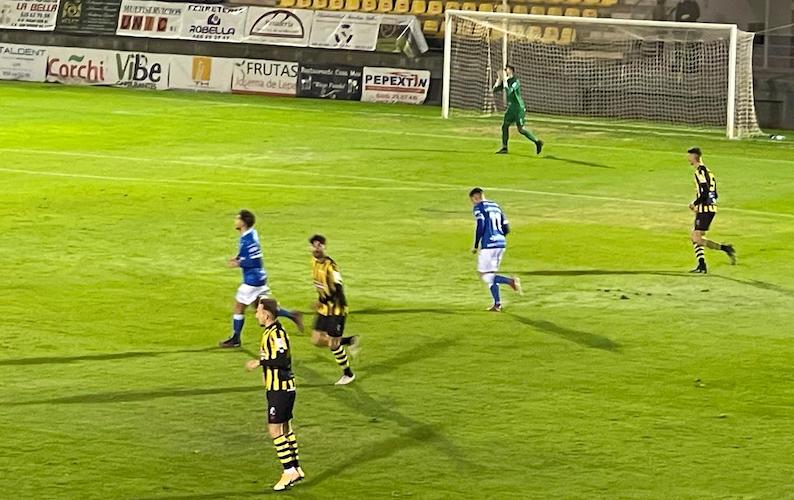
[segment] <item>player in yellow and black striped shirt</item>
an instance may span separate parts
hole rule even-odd
[[[342,376],[335,385],[346,385],[355,380],[355,376],[350,366],[345,347],[349,346],[351,354],[355,355],[359,347],[359,336],[343,336],[347,314],[347,302],[339,268],[335,261],[328,256],[325,249],[326,240],[324,236],[318,234],[312,236],[309,240],[313,257],[312,272],[313,283],[318,295],[318,301],[315,305],[316,315],[312,336],[312,343],[319,347],[329,346],[343,372]]]
[[[260,358],[246,362],[246,368],[250,371],[262,366],[263,372],[263,379],[266,390],[268,409],[268,429],[284,471],[280,479],[272,489],[278,491],[285,490],[305,477],[299,463],[297,440],[292,428],[293,409],[295,401],[295,383],[291,365],[291,356],[289,339],[285,330],[277,320],[279,307],[277,302],[261,295],[256,302],[256,318],[264,328],[260,345]]]
[[[688,150],[688,161],[694,168],[696,191],[696,199],[688,206],[695,214],[694,228],[691,234],[691,238],[698,263],[696,268],[690,272],[697,273],[708,273],[705,259],[704,246],[724,251],[728,256],[732,264],[736,264],[736,252],[731,244],[722,244],[706,239],[705,236],[716,214],[717,190],[717,182],[715,177],[702,161],[702,153],[700,148],[694,147]]]

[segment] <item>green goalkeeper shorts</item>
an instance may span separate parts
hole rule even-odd
[[[505,114],[503,121],[503,125],[509,126],[515,124],[520,127],[523,127],[525,124],[525,110],[512,110],[508,109]]]

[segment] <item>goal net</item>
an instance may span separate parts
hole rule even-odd
[[[728,138],[739,138],[762,134],[755,113],[752,78],[752,56],[753,34],[738,30],[735,25],[686,23],[476,12],[452,10],[446,13],[443,110],[445,119],[457,111],[467,110],[479,113],[496,113],[503,108],[503,95],[493,93],[492,88],[506,62],[515,67],[528,112],[573,117],[588,117],[646,121],[725,129]]]

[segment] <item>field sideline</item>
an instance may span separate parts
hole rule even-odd
[[[243,371],[244,361],[257,353],[258,329],[249,315],[240,352],[214,348],[230,329],[230,307],[240,274],[223,266],[237,247],[232,217],[242,207],[256,212],[272,289],[284,306],[306,310],[313,299],[307,235],[323,232],[345,278],[352,310],[348,330],[363,335],[364,352],[354,365],[360,377],[350,388],[332,387],[339,373],[330,353],[316,349],[290,326],[298,388],[295,424],[307,480],[282,498],[551,499],[794,498],[790,484],[794,468],[794,347],[791,340],[794,321],[794,143],[762,140],[727,142],[717,133],[530,118],[527,125],[547,142],[541,157],[513,130],[510,156],[499,157],[499,118],[440,119],[438,108],[209,94],[167,93],[0,82],[0,270],[4,298],[0,304],[0,498],[225,499],[267,495],[280,470],[264,426],[264,393],[257,375]],[[466,192],[477,184],[506,209],[512,228],[504,269],[523,278],[525,297],[505,293],[505,313],[484,313],[491,297],[474,272],[471,211]],[[688,238],[694,184],[684,151],[697,144],[719,180],[720,208],[709,237],[736,244],[740,264],[731,267],[721,253],[707,253],[711,275],[691,276],[694,257]]]

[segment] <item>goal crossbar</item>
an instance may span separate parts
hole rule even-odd
[[[738,26],[734,24],[714,23],[700,23],[665,21],[641,20],[606,18],[597,18],[566,16],[490,12],[459,10],[449,10],[445,12],[445,19],[456,16],[462,18],[502,20],[509,19],[533,21],[540,21],[547,23],[581,24],[643,27],[675,29],[689,29],[693,28],[720,31],[727,31]]]

